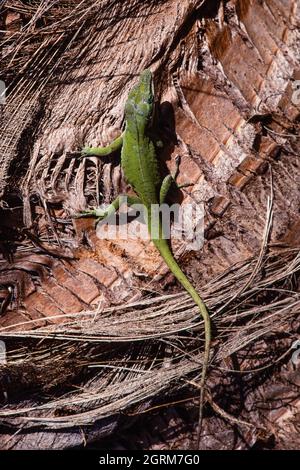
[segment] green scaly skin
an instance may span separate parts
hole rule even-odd
[[[201,390],[200,398],[198,444],[199,446],[200,433],[202,421],[202,412],[204,397],[204,387],[209,360],[211,337],[211,329],[210,318],[206,307],[200,296],[183,272],[173,256],[168,243],[163,234],[161,218],[157,216],[157,220],[151,220],[151,205],[163,203],[174,178],[170,174],[161,182],[155,148],[147,132],[153,116],[154,102],[152,75],[148,69],[141,74],[138,84],[129,92],[125,107],[125,118],[126,124],[124,133],[108,146],[102,148],[94,147],[85,147],[82,152],[86,156],[90,155],[105,156],[121,148],[121,165],[127,182],[131,185],[138,197],[128,197],[127,203],[132,204],[136,203],[143,204],[146,210],[148,227],[151,239],[175,277],[189,294],[198,306],[205,325],[205,348],[203,366],[200,386]],[[76,217],[96,217],[99,221],[108,216],[119,208],[120,202],[119,196],[105,211],[98,209],[83,212]],[[152,233],[157,234],[155,238]]]

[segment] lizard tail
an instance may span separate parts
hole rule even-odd
[[[167,240],[163,239],[158,240],[153,240],[153,242],[168,266],[171,271],[180,283],[186,290],[193,299],[199,308],[202,317],[204,321],[205,331],[205,347],[203,364],[200,385],[200,391],[199,414],[198,421],[197,444],[197,450],[199,447],[201,434],[203,414],[204,394],[205,390],[204,390],[210,354],[211,334],[211,324],[210,317],[205,304],[193,286],[185,275],[176,261],[168,245]]]

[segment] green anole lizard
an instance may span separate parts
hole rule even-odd
[[[205,327],[205,349],[201,380],[198,437],[199,442],[202,419],[202,412],[204,397],[204,387],[210,352],[211,333],[210,318],[206,307],[200,296],[183,272],[173,256],[167,240],[164,236],[161,217],[153,218],[151,207],[163,203],[172,183],[176,179],[170,175],[166,176],[161,183],[155,147],[148,133],[154,110],[154,98],[152,73],[148,70],[144,70],[141,75],[138,84],[129,92],[125,107],[125,132],[106,147],[84,147],[82,151],[83,155],[105,156],[121,148],[121,164],[125,178],[136,193],[136,197],[128,196],[126,201],[128,205],[137,204],[142,204],[145,209],[146,219],[151,240],[158,250],[171,271],[199,307],[200,313],[203,318]],[[98,221],[108,217],[118,209],[122,200],[120,196],[111,203],[105,211],[98,209],[84,211],[74,217],[96,217]]]

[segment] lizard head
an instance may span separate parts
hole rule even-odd
[[[153,82],[151,70],[147,69],[141,73],[138,84],[133,87],[131,91],[129,92],[125,107],[125,117],[127,121],[134,116],[142,122],[146,124],[151,120],[153,112],[154,105]]]

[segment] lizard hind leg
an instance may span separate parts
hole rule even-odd
[[[191,186],[195,183],[191,183],[187,182],[182,184],[178,184],[176,181],[178,177],[179,173],[180,160],[180,156],[176,156],[175,161],[175,171],[171,176],[171,174],[166,176],[163,180],[161,185],[159,198],[160,204],[163,204],[169,191],[172,184],[175,183],[175,184],[178,189],[190,186]]]
[[[162,204],[165,202],[166,198],[171,186],[174,181],[172,175],[167,175],[163,180],[160,188],[159,199],[159,203]]]
[[[175,165],[176,163],[175,170],[175,171],[173,175],[173,180],[176,185],[177,188],[180,189],[186,187],[192,186],[195,183],[187,182],[180,184],[177,183],[177,179],[179,174],[179,169],[181,158],[178,154],[175,159]]]
[[[102,208],[98,208],[90,210],[85,210],[77,214],[73,214],[73,218],[96,218],[95,227],[101,221],[107,219],[111,216],[116,212],[117,212],[121,205],[126,202],[129,207],[135,204],[142,204],[140,199],[137,197],[125,195],[119,195],[104,211]]]
[[[79,213],[72,216],[74,218],[94,218],[96,219],[95,223],[95,227],[100,221],[109,217],[113,214],[118,210],[120,206],[121,198],[119,195],[104,211],[102,208],[98,208],[90,210],[85,210]]]

